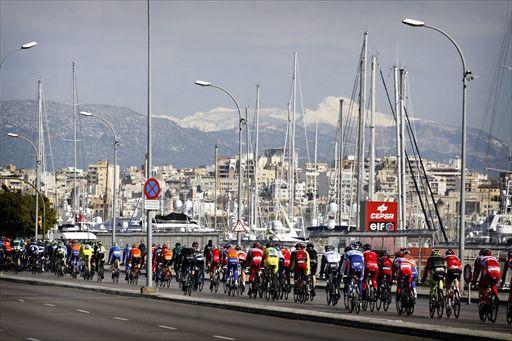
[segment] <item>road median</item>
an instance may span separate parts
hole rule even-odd
[[[250,304],[239,302],[232,302],[216,299],[193,297],[165,293],[143,294],[138,286],[132,289],[112,288],[95,284],[75,283],[69,283],[55,280],[30,278],[1,274],[0,279],[21,283],[55,286],[79,289],[119,295],[137,297],[210,307],[283,318],[316,322],[358,328],[425,337],[447,340],[462,338],[466,340],[512,340],[512,334],[499,333],[488,331],[441,326],[399,320],[333,313],[265,305],[254,302]]]

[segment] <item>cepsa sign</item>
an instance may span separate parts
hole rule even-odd
[[[370,232],[393,232],[397,230],[398,222],[398,208],[396,202],[386,202],[368,201],[364,203],[364,216],[363,214],[364,221],[365,231]]]

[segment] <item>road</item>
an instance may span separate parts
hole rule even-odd
[[[496,323],[482,322],[478,316],[478,306],[474,303],[470,305],[462,304],[460,317],[457,321],[453,316],[449,318],[445,316],[441,319],[435,318],[431,319],[428,313],[428,300],[423,298],[418,298],[415,310],[413,316],[398,316],[394,304],[394,299],[387,312],[379,311],[361,311],[360,315],[365,316],[407,321],[426,324],[439,325],[489,331],[511,333],[512,327],[507,324],[505,314],[507,309],[501,305]],[[335,307],[326,305],[325,291],[318,289],[317,294],[313,302],[308,302],[304,304],[294,303],[292,295],[288,301],[267,302],[264,298],[251,299],[245,294],[241,296],[230,297],[222,292],[222,288],[219,288],[219,293],[211,293],[208,288],[209,283],[207,281],[202,292],[193,292],[192,297],[213,298],[220,299],[227,301],[245,302],[249,305],[254,303],[293,308],[307,309],[312,311],[331,312],[343,314],[350,314],[343,308],[343,302],[341,302]],[[70,283],[85,283],[95,285],[100,285],[96,280],[86,281],[80,278],[75,280],[69,277],[70,276],[59,279],[52,274],[46,273],[35,275],[24,272],[18,275],[18,277],[38,278],[44,278],[54,280],[59,280]],[[106,273],[106,277],[101,286],[112,288],[128,288],[137,289],[145,284],[145,276],[140,277],[138,286],[130,285],[125,282],[122,274],[118,284],[111,283],[109,273]],[[173,278],[170,288],[158,288],[159,292],[177,294],[182,294]],[[57,287],[53,290],[59,290]]]
[[[68,288],[25,284],[1,281],[0,288],[0,340],[96,340],[117,339],[138,340],[142,339],[159,340],[299,340],[403,340],[422,340],[420,338],[318,323],[285,319],[212,308],[140,298],[119,296]]]

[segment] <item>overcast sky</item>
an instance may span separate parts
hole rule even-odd
[[[255,83],[262,83],[262,106],[285,108],[289,94],[293,51],[298,51],[300,72],[305,106],[314,109],[327,96],[351,96],[363,33],[367,29],[370,53],[378,54],[381,67],[386,77],[397,58],[408,69],[414,113],[418,116],[449,124],[460,125],[462,67],[456,50],[442,34],[423,28],[411,28],[400,23],[404,17],[419,19],[449,32],[463,49],[469,68],[480,77],[469,85],[469,125],[480,127],[511,5],[510,1],[431,1],[366,2],[304,1],[223,2],[207,1],[151,1],[153,89],[153,113],[183,117],[218,106],[231,106],[229,98],[213,89],[200,88],[192,84],[195,79],[210,80],[232,91],[242,105],[255,105]],[[80,101],[84,103],[107,104],[129,107],[142,113],[146,113],[146,1],[12,1],[0,0],[0,56],[4,55],[24,42],[36,41],[40,44],[32,50],[18,52],[7,59],[2,72],[1,100],[35,98],[37,78],[42,78],[46,99],[68,103],[72,101],[71,62],[76,61]],[[380,96],[379,106],[381,111],[387,111],[387,105]],[[512,77],[512,70],[506,80],[509,94]]]

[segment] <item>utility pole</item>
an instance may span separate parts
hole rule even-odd
[[[256,107],[255,124],[256,128],[255,135],[255,140],[254,163],[254,223],[255,227],[258,228],[259,199],[258,186],[258,169],[259,147],[259,121],[260,99],[260,85],[256,83]]]
[[[344,146],[343,139],[344,139],[343,132],[343,104],[344,100],[340,98],[339,105],[340,105],[339,112],[339,150],[338,157],[339,167],[338,165],[339,170],[338,191],[338,222],[341,227],[342,223],[342,209],[344,205],[343,200],[342,192],[343,178],[343,161],[344,153],[343,155],[344,149],[343,151]]]
[[[37,83],[38,89],[38,108],[37,112],[38,120],[38,146],[36,158],[37,158],[36,165],[36,189],[40,194],[41,180],[41,176],[40,176],[42,160],[42,153],[44,141],[42,129],[42,117],[43,113],[42,92],[42,83],[40,79]],[[39,197],[36,193],[36,215],[35,224],[36,226],[35,231],[35,235],[36,241],[38,240],[39,208]],[[40,205],[45,205],[44,200]]]
[[[405,79],[406,73],[405,69],[401,68],[400,71],[400,112],[400,133],[401,137],[400,142],[401,166],[401,170],[400,174],[401,180],[401,196],[402,194],[401,201],[402,209],[401,213],[403,224],[402,229],[405,230],[407,229],[406,213],[406,199],[407,195],[406,184],[406,174],[405,137]],[[403,245],[404,240],[402,240]]]
[[[215,179],[214,198],[214,230],[217,231],[217,206],[218,186],[218,146],[216,143],[215,148]]]
[[[396,116],[396,167],[397,189],[397,198],[396,200],[398,203],[399,230],[403,230],[405,225],[403,220],[402,214],[403,210],[402,201],[402,186],[401,175],[402,171],[401,154],[401,119],[399,111],[400,111],[399,79],[398,72],[398,66],[395,65],[393,69],[394,73],[394,84],[395,106],[394,108]]]

